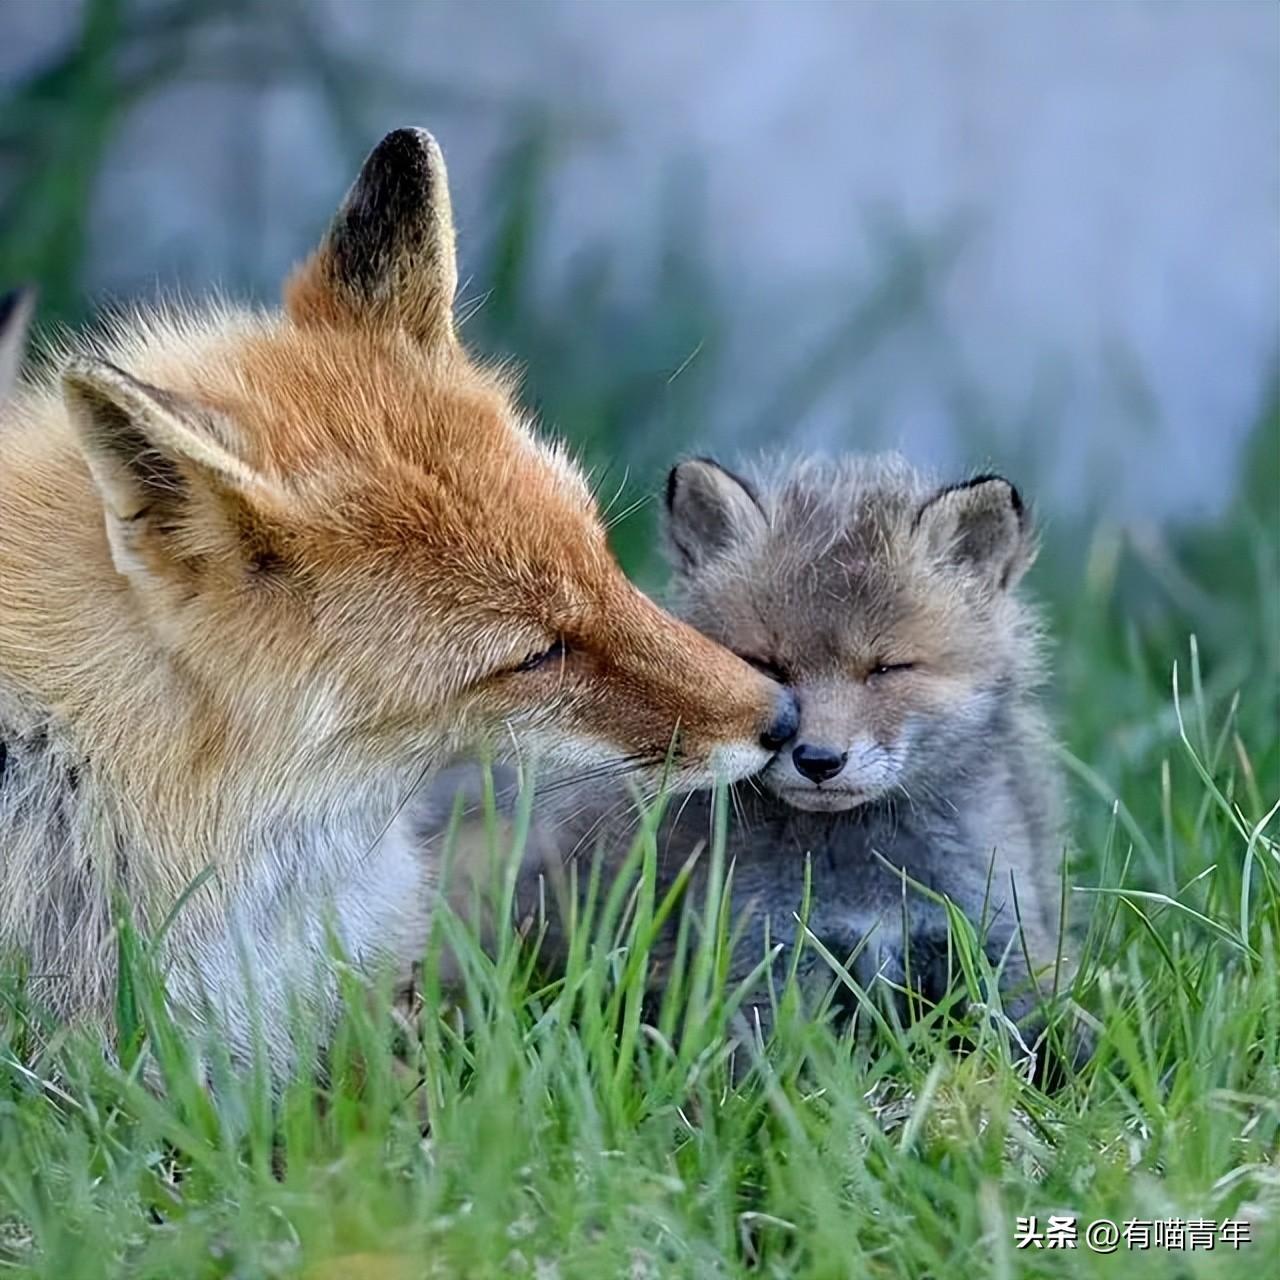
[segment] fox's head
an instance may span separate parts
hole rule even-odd
[[[284,315],[126,320],[93,357],[73,359],[63,381],[66,404],[105,513],[112,562],[137,614],[241,752],[304,752],[311,765],[345,762],[356,773],[395,761],[414,767],[444,751],[489,746],[497,753],[550,757],[560,766],[627,764],[658,773],[675,741],[673,778],[685,787],[756,771],[794,727],[793,701],[771,679],[660,610],[633,588],[612,559],[592,494],[568,455],[536,437],[514,399],[511,380],[469,359],[454,328],[455,239],[443,159],[430,134],[402,128],[371,153],[317,251],[291,276]]]
[[[1003,716],[1039,674],[1035,620],[1013,591],[1035,556],[1035,541],[1027,511],[1013,485],[994,475],[939,488],[893,456],[783,466],[745,481],[710,461],[689,460],[670,472],[667,495],[667,531],[681,616],[796,692],[801,720],[795,740],[760,776],[765,786],[796,807],[829,811],[849,809],[888,794],[932,800],[946,783],[982,766],[984,753]]]

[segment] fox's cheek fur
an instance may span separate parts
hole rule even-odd
[[[541,760],[562,769],[612,765],[662,777],[681,787],[704,785],[716,778],[735,778],[762,768],[794,727],[793,696],[734,657],[661,613],[626,586],[611,611],[588,630],[581,626],[568,638],[563,652],[531,672],[514,671],[483,682],[464,703],[476,708],[476,719],[499,728],[488,736],[493,755]]]

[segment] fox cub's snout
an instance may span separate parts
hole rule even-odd
[[[683,617],[798,693],[800,716],[795,742],[762,773],[761,783],[794,807],[825,811],[849,810],[895,792],[905,799],[928,792],[981,751],[1002,687],[1024,683],[1037,659],[1033,626],[1009,593],[1034,558],[1034,537],[1019,495],[1007,481],[993,476],[934,490],[903,464],[882,460],[862,464],[867,475],[809,479],[803,466],[766,495],[715,463],[692,459],[673,470],[668,485],[668,534]]]

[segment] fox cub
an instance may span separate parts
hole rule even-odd
[[[666,539],[674,570],[674,598],[679,615],[797,693],[801,716],[796,739],[732,797],[725,857],[732,866],[732,913],[742,932],[730,976],[739,981],[761,962],[768,943],[794,944],[808,861],[812,867],[809,928],[841,962],[856,953],[855,976],[864,987],[879,977],[941,998],[949,980],[946,908],[910,886],[912,880],[953,901],[983,934],[989,959],[1001,965],[1005,1012],[1023,1020],[1037,1001],[1026,956],[1043,984],[1057,954],[1061,822],[1050,736],[1034,695],[1043,673],[1040,629],[1016,590],[1037,549],[1028,513],[1013,485],[993,475],[941,488],[895,455],[772,466],[743,480],[711,461],[686,461],[671,472],[667,489]],[[592,790],[569,788],[542,802],[523,878],[523,898],[563,904],[566,865],[599,849],[607,868],[624,857],[637,821],[633,807]],[[711,834],[711,794],[671,801],[658,834],[660,892]],[[811,947],[801,961],[825,988],[833,976]],[[558,916],[550,921],[549,947],[563,949]],[[670,934],[659,945],[659,973],[674,941]]]
[[[456,751],[481,746],[655,778],[674,761],[678,785],[695,787],[757,771],[795,727],[794,701],[774,681],[646,600],[615,566],[592,495],[572,460],[533,433],[506,377],[470,359],[452,323],[457,272],[446,173],[437,143],[421,129],[398,129],[373,150],[320,246],[289,280],[282,314],[225,309],[129,313],[0,402],[0,957],[23,955],[40,999],[62,1015],[103,1016],[114,992],[114,907],[127,902],[140,929],[157,929],[196,881],[164,938],[168,995],[186,1013],[210,1017],[233,1054],[287,1058],[292,1001],[327,1016],[337,997],[328,955],[334,935],[355,964],[403,969],[418,959],[436,870],[410,841],[401,808],[421,779]],[[15,331],[0,347],[5,379],[22,339]]]

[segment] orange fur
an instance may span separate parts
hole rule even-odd
[[[572,461],[529,431],[504,379],[469,358],[452,330],[453,238],[442,159],[428,135],[401,129],[373,152],[322,246],[290,281],[284,315],[217,310],[124,317],[18,396],[0,432],[0,723],[10,776],[0,785],[0,944],[33,952],[37,969],[57,975],[56,1004],[100,1010],[111,985],[110,894],[117,889],[153,925],[206,865],[216,880],[190,903],[173,935],[175,994],[191,1008],[209,1002],[247,1046],[238,961],[248,936],[257,979],[273,998],[282,993],[292,945],[314,961],[326,912],[359,960],[414,957],[430,893],[397,825],[398,807],[423,773],[463,748],[554,758],[562,766],[630,761],[657,778],[674,740],[673,781],[689,787],[755,770],[769,757],[760,740],[785,705],[775,684],[639,595],[614,564],[592,497]],[[525,662],[555,644],[554,661]]]

